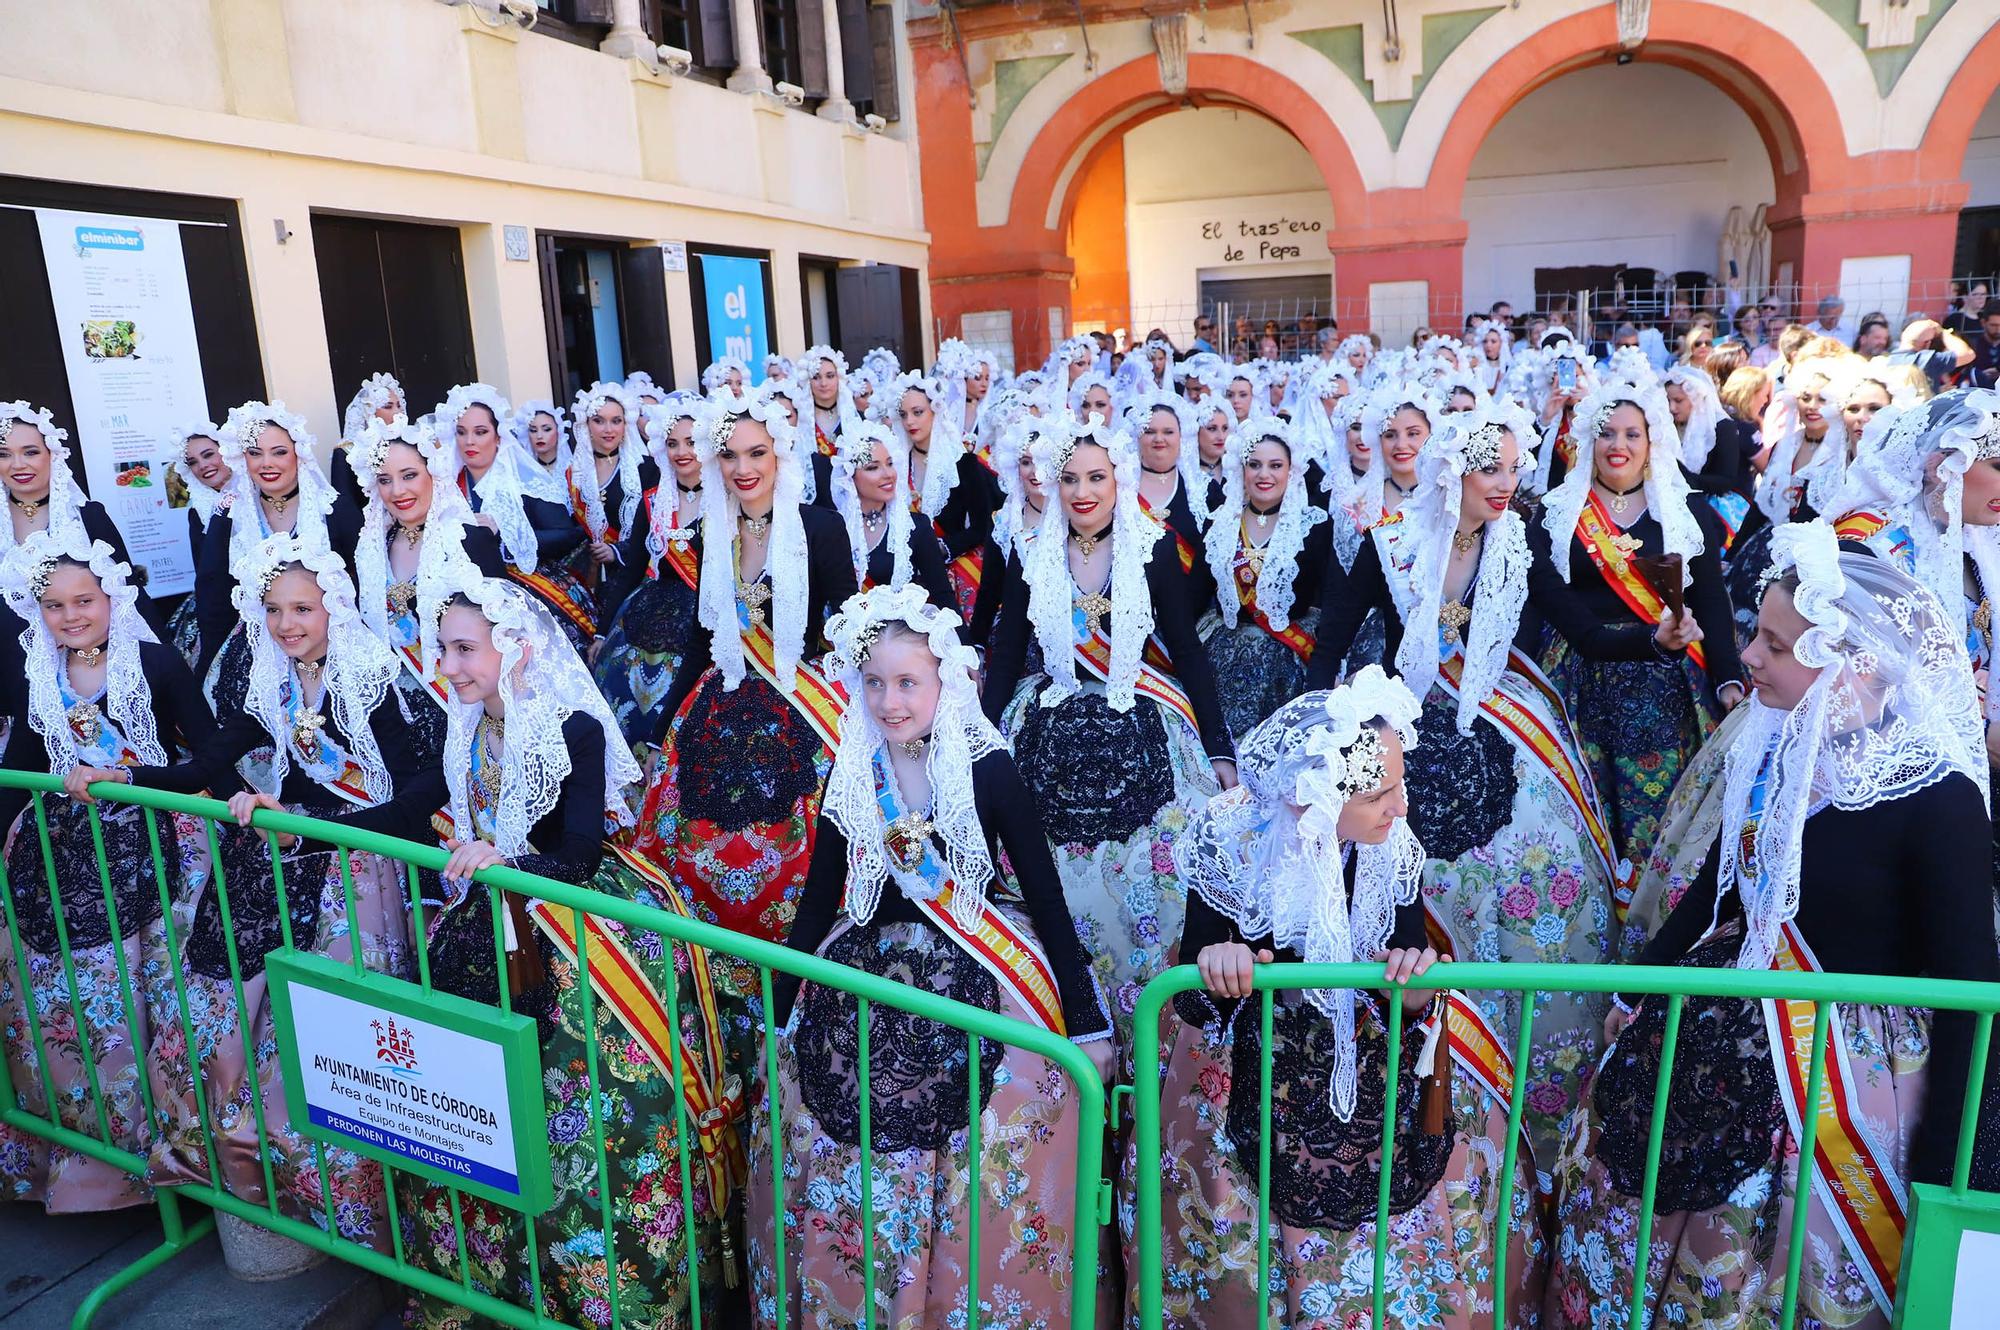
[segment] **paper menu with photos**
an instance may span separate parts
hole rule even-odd
[[[82,457],[86,487],[119,527],[136,567],[145,568],[148,590],[157,597],[192,590],[194,578],[185,511],[170,505],[167,482],[168,430],[207,416],[207,402],[178,222],[167,220],[37,208],[40,237],[77,425],[70,447]]]

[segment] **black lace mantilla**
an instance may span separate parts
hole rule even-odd
[[[870,1061],[871,1146],[879,1150],[945,1150],[953,1134],[966,1130],[970,1111],[983,1110],[1005,1049],[993,1040],[980,1040],[979,1105],[968,1103],[968,1038],[953,1027],[878,1004],[870,1007]],[[828,1135],[845,1144],[860,1144],[858,1004],[851,994],[807,982],[803,987],[795,1047],[804,1102]],[[926,924],[902,923],[853,927],[829,944],[822,953],[829,959],[988,1010],[998,1009],[998,984],[976,961]]]
[[[1377,1207],[1387,1061],[1386,1039],[1379,1023],[1363,1011],[1357,1042],[1357,1099],[1351,1120],[1343,1123],[1334,1113],[1329,1092],[1335,1064],[1335,1043],[1328,1018],[1306,1000],[1279,1000],[1273,1011],[1271,1155],[1270,1195],[1273,1215],[1291,1227],[1349,1229],[1373,1219]],[[1418,1124],[1421,1094],[1411,1027],[1406,1029],[1396,1103],[1397,1123],[1390,1198],[1390,1213],[1401,1214],[1418,1204],[1442,1178],[1453,1148],[1454,1134],[1449,1119],[1442,1135],[1424,1135]],[[1226,1125],[1243,1166],[1254,1170],[1259,1156],[1259,1110],[1262,1049],[1259,1003],[1243,1002],[1235,1013],[1231,1086]]]
[[[1479,847],[1490,845],[1511,819],[1518,784],[1512,744],[1483,718],[1475,722],[1469,735],[1457,731],[1457,701],[1434,689],[1417,720],[1419,742],[1408,755],[1409,824],[1431,858],[1450,862]]]
[[[644,580],[626,601],[620,620],[628,643],[637,650],[650,654],[685,652],[698,623],[696,594],[669,568],[663,567],[658,577]]]
[[[677,735],[682,810],[687,817],[712,821],[726,831],[781,821],[792,816],[795,805],[819,785],[815,761],[821,740],[797,711],[760,678],[751,674],[733,691],[727,691],[714,676],[700,688]]]
[[[43,799],[63,924],[72,951],[102,946],[111,940],[104,885],[99,872],[87,806],[55,795]],[[129,940],[161,917],[160,895],[142,810],[100,803],[107,864],[120,937]],[[24,813],[7,859],[8,887],[23,941],[37,954],[52,955],[61,950],[48,876],[32,804]],[[176,867],[172,823],[162,814],[160,832],[169,873]]]
[[[1150,822],[1175,795],[1165,728],[1158,707],[1142,698],[1123,714],[1112,709],[1103,694],[1085,689],[1054,707],[1044,707],[1037,696],[1024,705],[1014,747],[1019,769],[1036,796],[1051,843],[1099,844],[1124,841]]]
[[[1740,999],[1689,997],[1683,1008],[1667,1105],[1656,1195],[1657,1212],[1704,1211],[1722,1204],[1746,1177],[1770,1163],[1786,1128],[1761,1003]],[[1612,1048],[1594,1084],[1593,1101],[1603,1127],[1596,1156],[1605,1163],[1612,1187],[1625,1196],[1640,1197],[1657,1077],[1665,1033],[1665,999],[1646,999]],[[1733,926],[1689,953],[1679,964],[1727,968],[1733,962],[1741,937]]]
[[[221,868],[242,978],[248,979],[263,972],[265,957],[284,943],[270,848],[262,832],[218,825],[216,833],[221,850]],[[311,947],[319,917],[322,891],[334,853],[322,844],[303,843],[280,855],[294,944],[302,950]],[[201,896],[187,944],[187,966],[208,978],[227,979],[231,973],[221,911],[221,894],[212,880]]]

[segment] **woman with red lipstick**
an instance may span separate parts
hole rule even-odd
[[[850,422],[849,432],[832,463],[832,506],[842,517],[854,559],[857,582],[863,591],[879,586],[900,588],[913,580],[934,606],[949,608],[955,603],[955,591],[938,542],[918,536],[910,508],[907,461],[893,432],[878,422]]]
[[[186,424],[170,436],[175,454],[168,466],[186,488],[191,559],[195,568],[200,566],[203,547],[218,510],[226,510],[230,468],[221,453],[219,438],[222,429],[211,421]],[[170,619],[165,638],[192,666],[199,656],[199,626],[196,595],[190,593],[183,597]]]
[[[346,563],[351,574],[363,516],[351,499],[336,493],[319,465],[315,441],[301,417],[287,411],[283,402],[249,402],[231,410],[222,430],[222,454],[231,471],[229,507],[219,520],[227,523],[205,540],[195,593],[202,640],[197,672],[211,700],[241,693],[250,655],[243,649],[243,623],[236,609],[241,567],[269,535],[289,532],[297,535],[303,548],[329,549]]]
[[[202,892],[207,862],[179,848],[201,844],[202,827],[195,819],[160,818],[165,862],[182,870],[171,885],[156,882],[145,814],[136,806],[106,804],[93,811],[109,876],[101,876],[91,808],[82,798],[42,800],[51,861],[45,864],[36,816],[23,789],[0,790],[0,815],[17,948],[0,951],[0,1014],[13,1103],[82,1135],[99,1137],[92,1086],[100,1087],[113,1147],[143,1154],[157,1142],[143,1076],[159,1083],[142,1057],[149,1029],[178,1026],[170,976],[177,967],[162,920],[161,890],[186,900]],[[5,768],[64,776],[68,791],[80,797],[91,777],[124,779],[133,764],[164,762],[206,736],[214,723],[184,660],[156,638],[139,615],[123,562],[76,526],[31,534],[0,564],[0,590],[27,625],[25,657],[17,656],[17,687]],[[116,1166],[12,1130],[0,1155],[0,1183],[10,1197],[63,1212],[117,1209],[149,1203],[144,1180]],[[121,964],[135,989],[121,990]],[[121,995],[127,990],[137,1009],[128,1013]]]
[[[638,407],[619,383],[599,382],[579,393],[573,407],[573,443],[568,478],[574,516],[586,531],[587,543],[571,558],[572,571],[597,599],[593,633],[600,638],[618,608],[605,600],[612,591],[622,534],[631,530],[643,495],[659,482],[658,470],[646,453]]]
[[[22,401],[0,402],[0,482],[4,482],[10,519],[0,551],[22,544],[32,532],[45,531],[58,536],[77,529],[109,546],[118,562],[130,563],[121,534],[103,507],[78,487],[69,463],[68,432],[55,426],[51,412]],[[138,599],[143,614],[149,603],[142,588]]]
[[[840,516],[802,502],[799,463],[784,413],[773,404],[720,393],[694,439],[703,466],[697,630],[660,710],[659,759],[637,830],[637,847],[686,891],[696,917],[770,940],[784,940],[797,908],[838,724],[825,709],[825,683],[809,662],[822,651],[824,617],[857,590],[853,558]]]
[[[970,622],[983,572],[979,553],[990,533],[998,496],[993,478],[955,428],[939,428],[939,421],[953,421],[961,412],[955,396],[937,379],[911,372],[900,375],[885,391],[883,409],[908,451],[909,483],[918,513],[928,520],[945,547],[952,574],[959,614]]]
[[[1618,856],[1643,864],[1672,785],[1722,713],[1742,699],[1743,689],[1729,602],[1718,559],[1725,535],[1711,508],[1695,500],[1682,470],[1678,436],[1658,381],[1604,383],[1578,405],[1577,465],[1545,502],[1536,544],[1594,622],[1606,626],[1634,622],[1667,629],[1654,660],[1594,660],[1577,647],[1578,638],[1559,631],[1543,654],[1543,666],[1562,694],[1582,739]],[[1634,556],[1679,555],[1685,608],[1676,616]]]
[[[1215,597],[1200,619],[1198,631],[1215,677],[1230,680],[1221,705],[1231,734],[1246,734],[1288,700],[1303,691],[1306,663],[1312,654],[1321,579],[1332,555],[1326,512],[1310,502],[1307,487],[1294,460],[1291,426],[1277,416],[1264,416],[1234,431],[1224,454],[1225,495],[1209,526],[1203,551]]]
[[[1169,532],[1140,509],[1138,454],[1129,433],[1052,417],[1031,448],[1047,507],[999,616],[985,682],[984,707],[1011,740],[1024,778],[1036,795],[1067,898],[1126,1039],[1136,990],[1167,965],[1181,925],[1184,890],[1173,869],[1169,848],[1192,810],[1221,784],[1234,784],[1233,748]],[[1146,648],[1156,632],[1167,658]]]
[[[1424,740],[1409,769],[1412,822],[1427,847],[1426,904],[1461,959],[1591,963],[1603,961],[1618,861],[1580,745],[1551,685],[1533,661],[1545,621],[1595,659],[1653,659],[1656,630],[1639,623],[1601,625],[1531,551],[1530,529],[1512,503],[1533,456],[1519,442],[1534,435],[1527,411],[1507,404],[1444,417],[1422,460],[1423,483],[1400,515],[1412,566],[1398,595],[1366,551],[1342,586],[1329,588],[1309,683],[1331,676],[1318,654],[1338,662],[1366,613],[1380,614],[1387,630],[1386,654],[1424,705],[1419,727]],[[1582,996],[1553,994],[1537,1007],[1526,1121],[1539,1146],[1552,1147],[1561,1117],[1573,1104],[1595,1058],[1604,1005]],[[1507,1048],[1518,1033],[1518,996],[1496,992],[1473,995]]]

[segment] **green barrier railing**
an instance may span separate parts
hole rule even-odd
[[[91,1292],[72,1322],[86,1327],[110,1298],[204,1238],[215,1227],[212,1215],[189,1223],[179,1202],[199,1203],[510,1327],[543,1330],[566,1325],[543,1314],[541,1254],[532,1219],[517,1216],[529,1258],[531,1305],[521,1306],[473,1286],[459,1190],[446,1187],[457,1235],[458,1279],[410,1263],[403,1247],[395,1165],[382,1164],[392,1252],[383,1252],[340,1235],[322,1144],[313,1145],[321,1186],[320,1223],[281,1212],[244,1000],[243,959],[237,952],[228,899],[246,888],[225,882],[220,836],[239,834],[225,803],[105,782],[91,788],[103,803],[87,809],[126,1030],[132,1045],[145,1124],[156,1136],[166,1129],[147,1076],[147,1040],[140,1023],[145,1000],[127,963],[100,806],[134,805],[143,818],[208,1167],[208,1184],[178,1182],[154,1188],[164,1241]],[[773,1018],[773,973],[780,972],[854,996],[858,1015],[860,1173],[864,1280],[863,1325],[874,1330],[878,1274],[869,1080],[871,1007],[897,1009],[965,1033],[969,1057],[968,1196],[981,1197],[981,1039],[1024,1050],[1053,1064],[1071,1081],[1079,1108],[1072,1218],[1071,1325],[1090,1330],[1096,1313],[1099,1229],[1103,1221],[1104,1088],[1086,1055],[1069,1041],[1035,1026],[827,960],[647,906],[501,866],[477,874],[492,913],[499,1010],[511,1012],[502,892],[532,897],[573,913],[582,968],[586,916],[754,965],[762,998],[764,1108],[770,1135],[777,1323],[783,1330],[788,1313],[782,1129],[778,1105],[779,1065]],[[161,813],[201,819],[242,1032],[267,1201],[262,1205],[229,1192],[219,1168],[184,968],[176,889],[169,874],[175,830],[161,831]],[[0,899],[47,1115],[31,1112],[19,1090],[0,1107],[1,1123],[141,1179],[148,1175],[143,1153],[117,1143],[86,1021],[51,842],[47,796],[63,799],[57,777],[0,771],[0,786],[30,791],[32,806],[19,834],[38,836],[62,969],[62,991],[73,1012],[94,1132],[62,1118],[15,901],[28,884],[10,882],[0,862]],[[351,931],[357,917],[352,853],[374,854],[403,866],[418,974],[413,984],[433,994],[418,871],[441,871],[450,856],[443,850],[304,817],[259,810],[252,823],[273,845],[271,883],[287,950],[293,942],[283,869],[272,838],[287,834],[336,847]],[[704,1309],[694,1234],[690,1112],[679,1073],[684,1053],[671,985],[667,990],[690,1326],[719,1323],[717,1308]],[[621,1199],[598,1187],[609,1280],[610,1325],[629,1324],[620,1309],[615,1215]],[[608,1182],[596,1041],[584,1040],[598,1178]],[[977,1201],[971,1209],[965,1322],[975,1330],[981,1323]],[[593,1029],[591,984],[579,981],[585,1030]],[[359,940],[350,931],[355,971],[365,971]]]
[[[1976,1016],[1951,1192],[1959,1198],[1969,1193],[1971,1161],[1994,1015],[2000,1008],[2000,984],[1862,975],[1671,967],[1441,962],[1414,985],[1425,990],[1516,991],[1523,997],[1514,1066],[1527,1067],[1538,991],[1664,995],[1667,999],[1664,1042],[1655,1086],[1639,1210],[1629,1330],[1644,1330],[1654,1200],[1682,1009],[1688,997],[1798,1000],[1814,1003],[1810,1069],[1802,1104],[1819,1104],[1825,1082],[1830,1014],[1834,1004],[1964,1010]],[[1140,1328],[1156,1330],[1163,1325],[1161,1059],[1158,1040],[1135,1040],[1136,1173],[1134,1177]],[[1270,1215],[1271,1049],[1274,997],[1279,990],[1322,988],[1385,989],[1381,964],[1268,964],[1253,968],[1265,1052],[1260,1075],[1257,1254],[1257,1330],[1269,1325],[1272,1223]],[[1494,1325],[1507,1325],[1506,1249],[1514,1231],[1512,1203],[1528,1076],[1516,1070],[1508,1111],[1508,1135],[1499,1183],[1493,1283]],[[1156,977],[1138,996],[1134,1031],[1158,1031],[1166,1004],[1176,995],[1203,988],[1197,968],[1183,964]],[[1372,1326],[1385,1327],[1391,1170],[1380,1165],[1373,1235]],[[1796,1325],[1801,1267],[1811,1203],[1793,1206],[1779,1330]],[[1388,1020],[1381,1161],[1393,1160],[1403,1020]],[[1798,1158],[1813,1159],[1819,1115],[1804,1113]]]

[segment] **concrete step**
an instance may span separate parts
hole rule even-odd
[[[333,1259],[291,1279],[251,1284],[229,1275],[216,1238],[212,1235],[141,1279],[101,1309],[94,1324],[105,1330],[288,1330],[389,1330],[402,1303],[401,1290],[357,1268]],[[0,1330],[61,1330],[90,1292],[162,1241],[157,1211],[151,1207],[89,1215],[47,1215],[38,1204],[0,1204]],[[200,1215],[200,1207],[184,1206],[185,1215]]]

